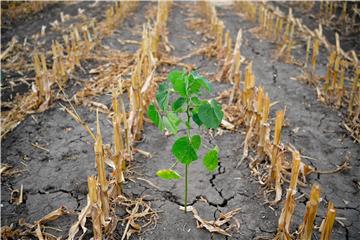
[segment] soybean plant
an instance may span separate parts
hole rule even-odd
[[[172,169],[177,163],[183,164],[185,168],[185,182],[184,201],[185,213],[187,208],[188,184],[188,169],[191,163],[199,158],[198,154],[199,150],[202,145],[202,140],[200,135],[191,135],[191,120],[199,127],[203,126],[208,129],[214,129],[218,128],[224,115],[220,104],[214,100],[208,101],[200,98],[202,91],[212,92],[212,87],[209,81],[195,72],[191,72],[188,74],[184,71],[175,70],[169,73],[168,77],[166,82],[160,84],[156,96],[156,101],[151,102],[147,113],[152,122],[162,131],[166,130],[174,135],[178,135],[179,127],[183,125],[186,127],[186,136],[178,136],[172,147],[172,153],[177,161],[173,166],[168,169],[159,170],[156,174],[163,179],[170,180],[177,180],[182,177],[176,171]],[[208,171],[212,172],[216,170],[218,166],[218,153],[219,149],[216,145],[214,148],[207,151],[203,158],[203,164]],[[178,95],[175,101],[170,102],[170,94]],[[185,121],[181,119],[180,115],[186,115]]]

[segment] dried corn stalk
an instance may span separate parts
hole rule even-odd
[[[281,130],[284,120],[284,116],[285,112],[283,111],[279,111],[276,113],[275,128],[273,144],[271,148],[267,150],[267,153],[270,157],[271,161],[271,165],[270,170],[267,181],[267,185],[270,186],[274,185],[275,189],[275,199],[269,203],[273,205],[279,202],[281,199],[282,192],[281,183],[282,173],[281,175],[284,155],[283,151],[280,147],[280,142]]]
[[[121,121],[122,118],[120,110],[118,104],[118,97],[115,90],[114,92],[113,90],[113,97],[112,99],[114,111],[113,122],[113,129],[114,135],[113,133],[114,143],[114,153],[113,160],[115,168],[114,171],[114,176],[116,181],[115,188],[115,194],[116,196],[121,193],[121,185],[123,181],[124,183],[124,177],[123,170],[126,170],[122,167],[125,165],[124,151],[124,146],[122,134]]]
[[[289,231],[290,229],[290,225],[292,216],[295,209],[295,204],[296,206],[295,200],[296,188],[299,171],[300,163],[300,155],[298,151],[294,151],[292,152],[293,158],[293,162],[291,174],[291,179],[289,187],[287,191],[287,194],[283,209],[279,218],[278,227],[278,232],[275,238],[276,239],[291,239],[291,235]]]
[[[99,198],[99,191],[101,191],[98,187],[98,181],[96,177],[94,177],[90,176],[89,178],[88,176],[88,188],[89,196],[90,208],[90,212],[92,220],[92,225],[93,229],[94,239],[102,239],[102,229],[101,218],[102,212],[101,205],[101,201]]]
[[[100,126],[98,111],[97,112],[97,131],[95,145],[94,147],[96,160],[96,166],[99,178],[100,190],[100,194],[99,201],[101,202],[102,220],[103,223],[108,220],[110,208],[109,210],[108,186],[108,181],[106,176],[105,161],[105,153],[104,155],[102,136]]]
[[[336,215],[336,210],[332,202],[329,202],[328,205],[327,213],[326,217],[323,221],[320,227],[321,237],[320,235],[320,240],[326,240],[331,239],[331,234]]]
[[[315,184],[312,187],[310,194],[310,198],[308,202],[306,204],[306,211],[304,217],[303,223],[300,225],[299,230],[300,235],[299,236],[300,240],[311,240],[312,238],[312,233],[317,212],[318,207],[320,200],[320,189],[319,185]]]
[[[107,30],[107,24],[106,19],[95,28],[93,21],[89,25],[82,29],[83,33],[84,39],[81,38],[78,28],[74,27],[70,35],[63,35],[65,45],[61,46],[57,42],[53,43],[52,53],[53,63],[53,68],[51,72],[47,70],[45,55],[34,52],[34,61],[36,76],[34,89],[35,93],[30,93],[21,98],[8,113],[2,116],[2,122],[1,137],[2,137],[13,129],[30,113],[36,111],[40,112],[45,110],[48,108],[51,98],[51,86],[55,81],[62,85],[66,83],[67,79],[67,75],[71,73],[75,68],[75,66],[80,66],[80,61],[88,56],[90,52],[104,35]],[[137,5],[137,1],[123,2],[121,5],[122,19],[129,12],[133,10]],[[95,37],[91,38],[90,28],[94,29],[92,35]],[[66,49],[66,55],[63,56],[62,50]],[[93,40],[96,36],[96,41]]]

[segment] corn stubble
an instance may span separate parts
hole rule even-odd
[[[102,87],[96,94],[112,89],[112,103],[114,112],[109,114],[112,116],[114,149],[113,150],[107,145],[103,144],[99,121],[98,110],[97,113],[97,131],[94,148],[96,157],[96,167],[98,172],[97,177],[91,176],[88,180],[89,194],[87,211],[86,215],[91,217],[93,225],[94,239],[100,239],[104,236],[109,236],[114,231],[119,220],[115,214],[114,204],[127,207],[129,216],[122,220],[127,222],[122,239],[128,239],[132,234],[140,232],[142,228],[156,222],[157,215],[146,202],[141,199],[131,200],[125,197],[122,191],[122,185],[125,181],[125,174],[127,165],[126,161],[133,161],[133,142],[141,140],[144,121],[144,112],[146,112],[150,102],[154,96],[156,88],[156,82],[154,77],[154,73],[157,66],[157,56],[159,56],[159,44],[162,39],[161,32],[166,29],[166,22],[169,10],[171,6],[171,2],[158,2],[157,20],[153,28],[148,24],[144,24],[143,29],[143,37],[140,48],[135,55],[136,65],[133,66],[132,73],[130,81],[125,81],[121,78],[116,82],[113,81],[111,85],[101,85]],[[128,91],[130,106],[129,113],[126,112],[123,100],[123,93],[124,89]],[[74,224],[69,236],[75,236],[80,225],[79,221]],[[110,179],[108,179],[105,167],[105,163],[110,166],[112,170]],[[78,94],[77,97],[83,101],[87,98],[86,93],[82,91],[82,95]],[[148,221],[141,226],[137,221],[141,219]],[[108,16],[108,22],[113,13],[109,11]],[[125,72],[116,71],[120,76]],[[100,85],[106,81],[99,81]]]
[[[360,101],[356,100],[360,94],[358,79],[359,63],[355,51],[345,52],[340,46],[339,33],[335,33],[336,44],[332,46],[323,34],[322,25],[329,25],[333,24],[335,11],[337,3],[329,1],[321,3],[320,15],[321,21],[318,28],[312,31],[297,18],[293,17],[291,7],[287,16],[278,8],[271,5],[273,4],[241,1],[236,1],[236,6],[238,10],[242,12],[247,19],[259,23],[258,27],[251,31],[263,38],[269,39],[278,45],[274,58],[279,59],[285,62],[303,66],[303,74],[297,78],[316,87],[318,94],[318,100],[328,104],[334,105],[338,108],[344,107],[348,109],[347,117],[343,124],[355,141],[360,142],[359,113],[359,108]],[[346,1],[341,6],[342,12],[336,24],[348,24],[347,29],[357,29],[353,23],[353,19],[358,13],[354,6],[352,10],[351,9],[353,18],[349,17]],[[294,38],[299,39],[303,39],[306,44],[306,52],[304,62],[293,58],[291,53],[292,49],[295,44]],[[327,49],[329,54],[326,75],[322,77],[317,75],[318,66],[317,65],[321,48]],[[324,79],[324,82],[319,81]]]
[[[136,8],[138,2],[132,1],[131,2],[117,3],[110,9],[117,9],[114,14],[112,20],[106,19],[96,25],[93,21],[79,29],[75,25],[68,35],[63,35],[64,46],[55,40],[52,44],[52,49],[51,53],[52,67],[51,72],[48,68],[45,54],[35,50],[33,59],[35,71],[36,79],[31,92],[20,98],[14,103],[12,108],[9,112],[5,112],[1,119],[2,128],[1,131],[1,138],[14,129],[20,122],[24,120],[27,115],[36,112],[44,112],[49,106],[54,96],[52,89],[53,84],[65,86],[69,75],[74,71],[76,66],[81,67],[81,60],[86,59],[94,47],[100,42],[101,38],[109,34],[116,24],[122,21],[127,14]]]
[[[167,40],[160,34],[165,31],[171,2],[159,1],[155,25],[144,24],[141,46],[135,56],[125,55],[121,53],[111,53],[105,58],[113,63],[109,68],[93,69],[93,73],[99,73],[96,83],[89,84],[75,95],[74,100],[77,104],[83,104],[97,108],[96,136],[74,111],[67,110],[77,122],[84,126],[94,140],[95,161],[97,170],[97,176],[88,176],[88,202],[69,231],[69,239],[76,239],[79,229],[83,230],[82,237],[86,232],[85,224],[88,217],[92,220],[94,239],[101,239],[112,234],[118,221],[127,221],[122,239],[128,238],[150,224],[156,222],[157,215],[143,199],[129,199],[122,193],[122,185],[125,181],[126,162],[133,160],[133,142],[141,140],[144,121],[144,114],[154,96],[158,81],[163,79],[154,77],[156,68],[159,63],[161,43]],[[311,239],[315,219],[320,198],[319,186],[315,184],[312,188],[303,221],[297,233],[290,233],[291,219],[296,206],[295,197],[297,184],[306,185],[306,176],[315,170],[302,162],[298,150],[290,149],[292,156],[292,164],[285,156],[288,151],[281,142],[281,132],[285,119],[285,111],[278,111],[276,115],[273,141],[270,140],[271,124],[269,117],[271,103],[268,95],[262,86],[256,86],[251,62],[247,64],[242,80],[241,65],[244,61],[240,53],[242,33],[240,28],[233,50],[230,34],[225,28],[224,24],[217,16],[215,7],[210,2],[199,2],[210,23],[214,43],[204,51],[210,56],[215,56],[222,61],[219,73],[216,77],[218,81],[232,83],[233,87],[220,95],[219,99],[224,100],[225,117],[232,126],[245,126],[247,131],[244,146],[243,157],[238,165],[246,159],[251,159],[249,166],[253,174],[266,189],[265,194],[275,191],[275,198],[268,204],[275,205],[281,201],[283,182],[290,182],[279,219],[276,239],[293,239],[297,234],[300,239]],[[17,125],[31,111],[45,111],[54,96],[51,87],[55,83],[61,87],[65,86],[69,75],[77,67],[81,66],[81,60],[91,58],[101,58],[90,53],[103,36],[109,35],[128,13],[136,8],[137,2],[117,3],[106,11],[105,20],[97,25],[93,24],[80,29],[74,28],[72,32],[64,37],[64,46],[57,42],[52,43],[52,69],[48,70],[45,53],[34,52],[34,61],[36,79],[33,93],[23,99],[6,117],[7,124],[1,134],[3,136]],[[317,83],[316,66],[320,44],[328,48],[329,45],[322,35],[321,25],[315,34],[295,19],[290,10],[287,17],[277,9],[267,9],[266,4],[257,4],[242,1],[235,4],[249,20],[258,21],[260,25],[259,31],[262,35],[270,38],[280,46],[276,57],[288,62],[294,62],[291,55],[295,34],[307,34],[306,60],[304,64],[305,71],[310,71],[310,81]],[[338,42],[335,51],[330,54],[327,73],[322,91],[328,100],[334,98],[337,106],[348,103],[349,120],[346,124],[350,129],[359,122],[360,106],[359,64],[344,54]],[[113,149],[103,143],[99,120],[99,109],[111,116],[113,127]],[[321,239],[329,239],[335,219],[336,210],[330,201],[327,214],[321,226]],[[111,92],[113,112],[88,98],[105,92]],[[350,66],[356,68],[351,91],[346,91],[345,86],[346,75]],[[126,207],[129,214],[125,219],[118,219],[114,210],[115,205]],[[197,223],[210,231],[221,231],[211,228],[215,222],[208,222],[198,218]],[[123,93],[127,89],[130,105],[130,111],[126,112],[123,101]],[[122,76],[131,71],[131,79],[124,80]],[[227,218],[216,220],[222,223],[232,218],[231,212]],[[107,173],[105,164],[110,166],[111,172]],[[311,66],[307,67],[311,52]],[[146,223],[141,226],[139,222],[145,219]],[[251,157],[251,150],[255,151],[255,156]],[[39,229],[36,234],[42,234]],[[290,180],[285,179],[290,175]],[[193,212],[196,219],[197,213]],[[299,179],[301,174],[303,181]]]
[[[300,154],[297,150],[292,147],[285,147],[281,142],[281,132],[285,119],[285,110],[277,111],[275,119],[275,125],[273,141],[270,140],[271,124],[269,120],[270,106],[271,108],[270,98],[262,86],[256,88],[255,81],[255,77],[252,70],[252,62],[248,63],[245,69],[243,82],[241,82],[240,71],[237,78],[234,82],[231,74],[223,74],[228,69],[232,69],[238,63],[235,59],[227,63],[223,68],[222,77],[225,77],[225,82],[232,82],[233,86],[231,90],[227,90],[220,94],[219,99],[227,103],[223,108],[225,113],[225,117],[228,121],[236,126],[244,125],[247,130],[244,143],[243,156],[238,165],[248,158],[252,159],[249,166],[253,175],[257,177],[259,181],[265,188],[264,195],[267,203],[274,205],[279,203],[282,198],[282,186],[284,182],[288,182],[289,186],[285,197],[283,209],[279,218],[278,229],[275,239],[311,239],[315,219],[320,198],[320,192],[318,184],[313,185],[310,195],[310,199],[307,204],[303,222],[299,227],[298,232],[291,233],[290,229],[292,216],[296,206],[295,196],[297,191],[297,185],[306,186],[306,176],[316,170],[302,162]],[[336,210],[330,204],[331,211],[324,221],[321,234],[323,236],[328,236],[331,232],[333,224],[331,214]],[[275,198],[269,201],[267,195],[275,190]],[[241,6],[246,9],[249,8],[248,3],[241,1]],[[235,48],[233,56],[240,54],[239,46]],[[288,151],[292,156],[292,164],[286,157]],[[249,156],[250,148],[256,152],[254,157]],[[289,38],[293,33],[289,24]],[[275,22],[275,28],[280,25],[280,20]],[[316,61],[316,57],[314,57],[312,62],[314,67]],[[236,45],[241,46],[238,39]],[[290,181],[285,177],[290,175]],[[238,38],[241,36],[241,31],[239,31]],[[273,19],[272,17],[265,16],[266,18]],[[237,59],[242,58],[237,55]]]

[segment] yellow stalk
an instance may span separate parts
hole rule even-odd
[[[273,30],[272,33],[274,40],[275,42],[277,39],[277,34],[279,26],[280,21],[280,17],[276,15],[275,16],[276,21],[275,19],[275,25]]]
[[[41,64],[39,56],[37,51],[35,51],[34,54],[33,58],[34,62],[34,66],[36,75],[35,83],[36,87],[39,92],[41,97],[45,96],[45,94],[42,79],[42,75]]]
[[[262,123],[267,123],[270,109],[270,99],[268,95],[266,94],[265,98],[263,111],[262,114]]]
[[[98,199],[97,181],[95,177],[88,177],[88,186],[89,196],[91,207],[91,213],[94,236],[94,239],[102,239],[102,235],[101,216],[101,210],[99,206]]]
[[[68,54],[70,53],[70,49],[69,36],[67,35],[63,35],[64,42],[66,47],[66,50]]]
[[[330,85],[330,80],[332,73],[334,65],[334,64],[336,57],[336,51],[332,51],[330,54],[329,58],[328,59],[328,66],[327,73],[325,79],[324,88],[324,90],[326,93]]]
[[[42,68],[44,73],[46,74],[47,70],[46,58],[44,53],[41,53],[40,58],[41,58]]]
[[[278,235],[280,239],[291,239],[289,231],[290,227],[291,220],[295,207],[295,201],[294,197],[296,193],[296,186],[298,178],[300,163],[301,162],[300,157],[300,153],[296,150],[292,152],[293,161],[292,164],[291,179],[289,187],[287,191],[287,194],[284,206],[282,210],[281,214],[279,218],[278,229]]]
[[[300,240],[311,240],[312,238],[312,233],[317,212],[318,208],[318,205],[320,201],[320,190],[319,185],[315,184],[312,187],[310,194],[310,198],[306,205],[306,211],[304,217],[303,223],[302,224],[299,228],[300,234]]]
[[[261,114],[263,110],[263,105],[264,95],[264,91],[262,87],[263,86],[260,86],[258,91],[257,100],[257,107],[256,112],[259,114]]]
[[[273,32],[273,26],[274,16],[270,11],[268,17],[269,18],[268,22],[267,33],[268,31],[268,35],[270,38]]]
[[[77,42],[81,41],[81,38],[78,30],[77,27],[74,27],[74,33],[75,39]]]
[[[130,128],[129,128],[127,116],[124,104],[121,96],[120,99],[120,104],[122,116],[122,121],[124,125],[125,137],[125,147],[126,151],[130,158],[131,160],[132,158],[131,145],[132,147],[130,136]],[[122,168],[124,172],[126,168],[126,161],[123,161],[122,164]]]
[[[299,152],[295,150],[295,151],[292,152],[292,165],[291,178],[289,187],[293,192],[294,195],[296,192],[297,180],[298,182],[299,169],[301,161],[300,154]]]
[[[121,128],[120,121],[118,117],[114,117],[113,121],[114,135],[115,155],[114,161],[115,169],[115,176],[118,184],[122,184],[120,183],[124,181],[124,178],[122,168],[122,161],[124,161],[122,153],[124,148],[121,133]]]
[[[337,55],[336,59],[335,60],[333,72],[332,90],[334,90],[337,86],[337,81],[339,69],[340,62],[341,60],[341,56]]]
[[[260,161],[265,157],[264,149],[266,141],[266,139],[267,135],[265,135],[271,131],[266,131],[270,129],[269,128],[267,123],[262,123],[261,121],[260,125],[259,136],[258,149],[257,154]]]
[[[103,144],[100,126],[98,110],[97,111],[97,131],[95,145],[96,165],[98,172],[99,180],[101,188],[101,189],[103,192],[107,192],[108,185],[106,177],[105,164],[104,154],[103,149]]]
[[[283,31],[283,18],[281,17],[279,21],[279,25],[276,35],[276,41],[280,40],[279,39],[279,36],[281,36],[281,34]]]
[[[320,239],[321,240],[326,240],[331,239],[331,234],[336,215],[336,210],[332,202],[329,202],[328,205],[327,214],[325,219],[322,223],[320,229],[321,234]]]
[[[289,36],[289,40],[288,42],[286,56],[287,58],[291,58],[291,52],[293,44],[293,36],[294,32],[295,24],[293,24],[292,22]]]
[[[317,38],[315,38],[313,42],[312,60],[311,62],[312,68],[312,76],[314,79],[315,75],[316,67],[316,62],[319,51],[319,39]]]
[[[346,60],[342,60],[340,64],[341,68],[340,75],[340,82],[337,88],[337,102],[336,104],[339,108],[341,105],[342,98],[344,95],[344,88],[345,74],[347,67],[347,62]]]
[[[246,68],[245,73],[244,86],[244,90],[242,98],[243,104],[245,106],[247,105],[248,99],[248,93],[250,88],[251,74],[252,62],[250,62]]]
[[[112,98],[114,111],[113,123],[115,154],[114,158],[115,172],[114,176],[115,174],[116,181],[119,186],[119,188],[121,188],[121,184],[124,180],[123,171],[122,172],[123,166],[122,168],[123,164],[122,161],[124,161],[123,155],[124,145],[121,133],[121,115],[120,110],[118,105],[117,96],[114,90],[113,92],[113,100]]]
[[[286,198],[278,223],[278,233],[276,239],[288,240],[292,239],[290,234],[289,232],[291,220],[293,213],[295,209],[296,203],[291,189],[288,189],[287,192]]]
[[[96,177],[92,176],[89,176],[88,179],[88,190],[90,202],[92,204],[96,204],[98,201],[97,186],[97,182]]]
[[[288,16],[286,20],[287,23],[286,24],[284,36],[284,40],[283,38],[284,43],[287,43],[289,38],[290,30],[290,26],[292,18],[292,10],[290,7],[289,10]]]
[[[276,114],[275,126],[274,141],[274,145],[279,145],[280,143],[281,134],[282,124],[283,126],[285,112],[283,110],[281,111],[277,111]]]
[[[267,20],[268,11],[265,9],[264,8],[263,15],[263,22],[262,26],[263,30],[266,30]]]
[[[119,110],[117,98],[118,96],[116,92],[116,89],[113,89],[112,94],[112,103],[115,116],[119,116],[120,113]]]
[[[353,111],[353,107],[356,94],[360,95],[359,94],[359,89],[360,91],[359,85],[360,67],[357,67],[355,74],[355,76],[353,80],[352,88],[351,90],[349,103],[348,110],[350,115],[352,115]]]
[[[226,53],[225,58],[228,59],[231,57],[232,51],[232,43],[230,35],[230,32],[228,31],[226,31],[225,37],[225,41]]]

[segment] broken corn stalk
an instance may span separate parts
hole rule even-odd
[[[102,215],[102,221],[104,224],[105,220],[109,217],[109,201],[107,192],[108,190],[108,182],[106,176],[105,161],[105,157],[103,148],[103,144],[101,132],[100,127],[98,111],[97,112],[97,131],[95,145],[94,150],[95,148],[96,166],[98,172],[100,187],[100,196]]]
[[[296,150],[292,152],[293,158],[291,175],[291,179],[289,187],[287,191],[287,194],[283,209],[279,218],[278,227],[278,232],[276,238],[279,239],[291,239],[291,236],[289,231],[290,229],[290,225],[292,216],[295,209],[295,205],[296,205],[295,201],[296,187],[299,173],[300,161],[301,163],[300,157],[300,153]]]
[[[340,79],[339,84],[336,88],[336,93],[337,97],[336,106],[339,107],[340,107],[342,102],[342,98],[343,98],[345,94],[344,87],[345,77],[345,73],[348,67],[348,63],[346,60],[342,60],[340,63]]]
[[[320,201],[320,189],[319,185],[315,184],[312,187],[310,194],[310,198],[308,202],[306,204],[306,210],[303,221],[302,226],[301,224],[299,228],[300,236],[299,235],[300,240],[311,240],[312,236],[312,233],[317,212],[319,203]]]
[[[326,240],[331,239],[331,234],[336,215],[336,210],[332,202],[329,202],[328,205],[327,213],[326,217],[323,221],[320,227],[321,237],[320,235],[320,240]]]
[[[114,173],[116,184],[117,193],[116,195],[121,192],[121,185],[124,180],[122,162],[125,161],[123,151],[124,153],[124,145],[122,136],[121,125],[121,115],[120,110],[118,106],[117,96],[114,90],[113,95],[113,105],[115,114],[113,118],[113,127],[114,135],[113,133],[114,141],[115,154],[114,157],[114,167],[115,165]]]
[[[277,203],[281,200],[282,191],[281,184],[281,176],[282,176],[281,172],[282,170],[283,154],[279,146],[280,144],[281,129],[283,124],[284,118],[284,111],[278,111],[276,114],[275,128],[274,139],[272,147],[270,154],[271,164],[270,168],[270,172],[268,176],[267,184],[270,185],[275,185],[275,199],[269,203],[273,205]]]
[[[96,177],[92,176],[88,177],[88,190],[89,194],[90,207],[92,222],[93,229],[94,239],[102,239],[102,235],[101,216],[101,210],[99,205],[100,205],[98,197],[98,194],[97,181]]]
[[[273,144],[275,145],[279,145],[280,143],[281,134],[281,130],[283,125],[285,113],[284,111],[277,111],[276,113],[275,128],[274,139]]]
[[[315,38],[313,42],[313,49],[312,54],[311,67],[312,65],[311,75],[312,81],[315,81],[316,79],[316,63],[317,57],[319,53],[319,39],[317,38]]]

